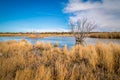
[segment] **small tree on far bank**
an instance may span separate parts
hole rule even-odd
[[[86,37],[88,37],[89,32],[90,32],[96,28],[97,26],[97,24],[88,20],[87,18],[82,18],[78,20],[76,21],[78,22],[74,23],[71,21],[70,20],[71,32],[72,32],[74,37],[75,37],[76,43],[82,43]]]

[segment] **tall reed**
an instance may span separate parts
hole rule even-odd
[[[34,50],[32,45],[24,40],[18,41],[20,42],[14,41],[0,42],[0,80],[120,80],[120,45],[111,43],[106,44],[100,43],[95,44],[97,45],[91,45],[85,46],[79,45],[73,46],[69,51],[65,45],[63,48],[59,48],[55,46],[53,46],[49,43],[44,44],[46,43],[37,42],[34,46]]]

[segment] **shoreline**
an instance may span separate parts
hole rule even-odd
[[[54,32],[49,33],[51,32],[47,33],[0,33],[0,37],[9,37],[18,36],[22,36],[32,38],[42,38],[52,36],[65,36],[63,37],[73,36],[73,34],[69,32],[62,32],[60,33],[56,32],[58,33]],[[99,38],[112,39],[120,39],[120,32],[90,32],[88,36],[90,38]]]

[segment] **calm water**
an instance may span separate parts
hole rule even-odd
[[[38,41],[45,42],[43,43],[49,42],[53,45],[57,42],[60,48],[61,47],[64,45],[67,45],[68,48],[73,47],[71,46],[75,45],[75,41],[74,37],[52,37],[38,38],[33,39],[26,37],[0,37],[0,42],[4,41],[13,40],[20,41],[18,40],[24,39],[29,42],[33,44]],[[105,43],[112,42],[118,44],[120,44],[120,39],[106,39],[92,38],[86,38],[85,40],[85,44],[89,45],[87,44],[93,44],[93,45],[97,43],[97,42],[101,42]]]

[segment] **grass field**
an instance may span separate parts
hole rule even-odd
[[[101,38],[114,39],[120,39],[120,32],[103,32],[99,33],[91,33],[90,36],[92,38]]]
[[[25,36],[31,38],[42,38],[50,36],[72,36],[72,34],[70,33],[66,33],[62,32],[64,33],[52,32],[48,32],[44,33],[0,33],[1,38],[3,36]]]
[[[73,36],[71,32],[45,32],[47,33],[43,32],[45,33],[0,33],[0,36],[26,36],[30,38],[42,38],[50,36]],[[88,37],[95,38],[101,38],[114,39],[120,39],[120,32],[90,32],[88,36]]]
[[[106,44],[100,43],[100,42],[95,45],[91,45],[85,46],[78,45],[74,46],[69,50],[68,50],[65,45],[63,48],[58,48],[56,43],[55,46],[53,46],[49,43],[44,43],[38,42],[33,46],[24,40],[22,40],[18,42],[14,41],[0,42],[0,80],[120,80],[120,45],[111,43]]]

